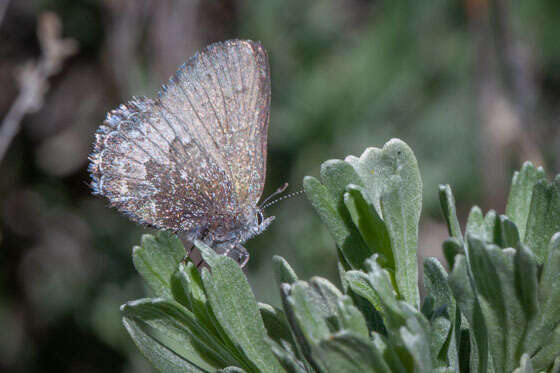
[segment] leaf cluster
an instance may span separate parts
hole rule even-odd
[[[166,232],[143,236],[141,246],[133,248],[134,265],[153,293],[153,297],[130,302],[122,306],[123,322],[139,349],[162,372],[414,372],[560,372],[560,271],[560,175],[549,183],[543,170],[527,163],[514,175],[505,215],[490,211],[485,216],[476,205],[471,211],[464,232],[458,223],[454,198],[448,185],[439,187],[440,201],[450,236],[442,245],[450,272],[434,257],[424,260],[424,300],[419,296],[417,253],[422,184],[415,156],[404,142],[394,139],[381,148],[369,148],[361,156],[325,162],[321,168],[321,180],[311,177],[304,178],[304,191],[336,242],[342,290],[320,276],[301,281],[283,257],[273,257],[275,274],[282,300],[282,309],[257,302],[241,269],[231,258],[218,255],[201,242],[195,242],[209,268],[199,269],[189,260],[179,239]]]

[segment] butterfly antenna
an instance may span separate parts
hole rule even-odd
[[[288,194],[274,200],[263,205],[261,209],[262,210],[263,210],[279,202],[299,195],[303,193],[304,192],[303,190],[299,190],[299,191],[291,193]]]
[[[288,183],[286,182],[281,186],[274,192],[266,198],[265,199],[262,203],[261,201],[261,206],[263,206],[264,205],[274,197],[281,193],[285,191],[288,186]],[[262,208],[261,209],[262,211]]]

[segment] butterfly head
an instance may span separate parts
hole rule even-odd
[[[260,234],[268,228],[275,218],[274,216],[265,217],[262,210],[257,207],[253,214],[249,215],[250,216],[249,220],[240,233],[238,239],[240,243],[244,243],[251,238]]]
[[[253,237],[262,233],[272,222],[276,218],[273,216],[265,217],[262,210],[258,207],[254,207],[242,213],[237,214],[235,219],[230,220],[225,224],[223,220],[214,226],[210,226],[210,232],[208,232],[207,241],[212,245],[217,244],[218,246],[229,247],[244,243]]]

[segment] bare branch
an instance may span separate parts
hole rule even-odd
[[[10,0],[0,0],[0,27],[1,25],[3,20],[9,4]]]
[[[21,122],[25,115],[39,110],[43,103],[44,96],[48,90],[48,78],[60,71],[64,60],[78,51],[78,43],[72,39],[61,39],[61,23],[55,13],[43,13],[39,18],[37,33],[41,48],[41,56],[38,62],[28,61],[18,74],[18,81],[20,89],[18,96],[14,102],[3,120],[0,129],[0,161],[2,160],[11,142],[19,131]]]

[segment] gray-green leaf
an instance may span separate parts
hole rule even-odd
[[[184,259],[186,252],[181,242],[176,235],[164,231],[160,231],[155,236],[148,234],[143,235],[141,241],[141,246],[135,246],[133,249],[133,262],[136,269],[156,296],[161,297],[172,298],[170,287],[171,276],[176,270],[179,263]]]
[[[440,203],[442,210],[448,229],[450,236],[451,236],[461,241],[463,240],[460,224],[459,224],[456,212],[455,200],[449,185],[439,185],[439,195]]]
[[[417,255],[418,225],[421,210],[422,194],[422,184],[416,159],[411,149],[402,140],[392,139],[385,144],[382,149],[376,148],[368,148],[357,161],[355,157],[348,157],[347,161],[353,165],[364,184],[369,200],[374,206],[385,223],[389,235],[396,268],[395,275],[398,291],[408,303],[419,308],[418,273]]]
[[[523,241],[533,252],[536,256],[539,264],[542,264],[547,256],[548,245],[553,234],[560,231],[560,174],[555,182],[547,183],[546,180],[541,180],[536,183],[534,187],[527,224],[526,233]]]
[[[342,372],[355,373],[360,373],[373,372],[371,373],[383,372],[390,373],[391,371],[374,345],[368,339],[343,330],[330,338],[321,342],[316,350],[319,359],[323,362],[327,372],[338,373]]]
[[[268,345],[264,342],[267,335],[256,301],[248,283],[240,267],[235,261],[228,257],[215,254],[197,240],[195,244],[200,247],[204,260],[211,266],[212,274],[204,269],[202,273],[202,279],[208,300],[211,306],[214,316],[239,351],[243,353],[256,368],[263,372],[282,372],[283,370],[274,356]]]
[[[506,214],[516,225],[519,231],[519,235],[523,239],[525,234],[534,186],[538,181],[546,179],[545,173],[542,167],[535,168],[531,162],[525,162],[520,171],[514,173],[506,207]]]
[[[125,304],[121,308],[124,323],[135,342],[142,351],[146,353],[146,357],[155,364],[158,369],[166,364],[158,360],[156,355],[160,352],[167,351],[166,355],[174,355],[179,359],[184,360],[201,369],[211,370],[235,363],[235,359],[212,334],[207,332],[197,321],[192,313],[177,303],[163,298],[155,299],[142,299]]]
[[[277,284],[279,285],[285,283],[291,284],[299,280],[295,272],[289,264],[284,258],[275,255],[273,258],[273,266]]]

